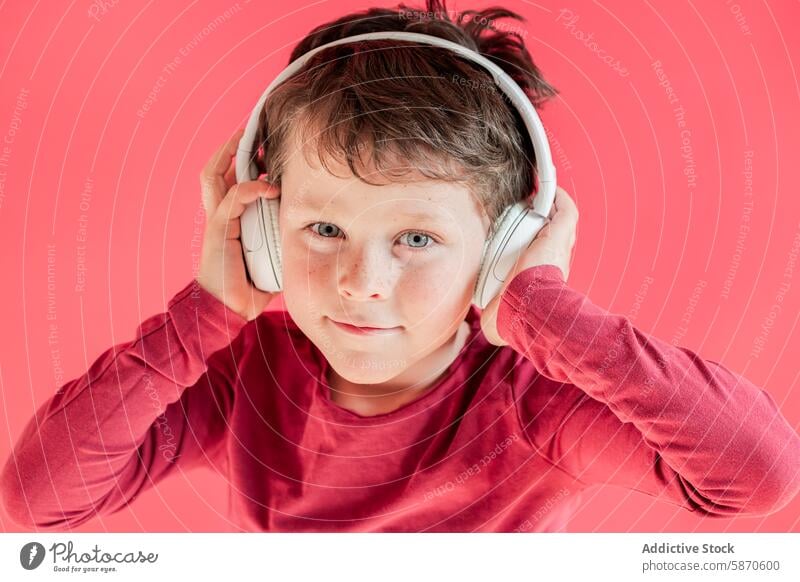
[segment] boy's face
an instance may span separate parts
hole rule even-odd
[[[288,312],[307,337],[319,348],[337,374],[355,384],[379,384],[398,377],[405,383],[432,381],[425,364],[436,364],[437,355],[451,343],[469,308],[489,223],[466,185],[430,180],[416,174],[413,181],[391,182],[374,172],[365,177],[382,185],[370,185],[353,176],[345,164],[331,164],[332,175],[318,162],[313,152],[306,160],[294,139],[281,181],[280,227],[284,300]],[[384,335],[359,335],[344,330],[331,320],[375,327],[397,327]]]

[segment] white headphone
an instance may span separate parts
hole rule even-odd
[[[546,223],[555,197],[556,175],[545,131],[533,105],[518,84],[497,65],[473,50],[445,39],[425,34],[395,31],[366,33],[340,39],[320,46],[306,53],[291,63],[273,80],[259,100],[251,115],[239,144],[236,159],[236,182],[254,180],[259,177],[252,150],[260,115],[268,96],[275,87],[299,71],[313,54],[331,46],[375,39],[388,39],[420,43],[449,49],[464,58],[480,65],[491,73],[496,84],[518,110],[531,138],[537,164],[539,188],[530,206],[525,199],[506,208],[497,219],[493,235],[484,244],[479,275],[473,294],[473,303],[483,309],[499,291],[522,251],[529,246],[537,234]],[[241,239],[246,266],[250,277],[256,287],[267,292],[279,292],[282,288],[282,272],[279,227],[279,199],[260,199],[248,205],[241,217]]]

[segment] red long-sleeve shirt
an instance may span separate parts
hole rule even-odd
[[[143,321],[134,340],[105,351],[84,375],[67,383],[39,409],[23,432],[0,477],[5,508],[15,521],[35,528],[65,528],[120,509],[174,470],[208,463],[230,482],[228,516],[243,531],[552,531],[561,529],[580,499],[580,491],[595,483],[612,483],[653,495],[705,515],[767,514],[786,505],[800,489],[800,440],[767,393],[722,366],[636,330],[627,318],[607,312],[564,283],[559,268],[545,264],[519,273],[504,292],[498,315],[498,332],[510,345],[497,349],[481,333],[478,308],[469,310],[470,338],[447,372],[427,393],[391,412],[365,418],[332,402],[324,380],[328,362],[285,312],[267,312],[249,323],[193,282],[171,299],[167,312]]]

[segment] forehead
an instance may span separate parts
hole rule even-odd
[[[349,212],[357,212],[367,207],[377,208],[391,214],[397,213],[418,220],[429,220],[450,221],[467,216],[482,216],[480,203],[467,184],[428,178],[415,169],[403,165],[402,159],[390,169],[392,176],[385,176],[368,164],[364,164],[357,169],[369,183],[353,175],[346,162],[330,158],[326,159],[327,167],[321,163],[313,143],[300,143],[295,136],[288,151],[281,181],[281,198],[292,208],[322,210],[341,209]],[[367,153],[363,159],[370,159]]]

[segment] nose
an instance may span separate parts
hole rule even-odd
[[[349,248],[341,251],[337,256],[337,264],[339,293],[345,298],[358,301],[387,299],[390,295],[394,282],[395,259],[382,242],[377,240],[371,240],[359,245],[351,244]]]

